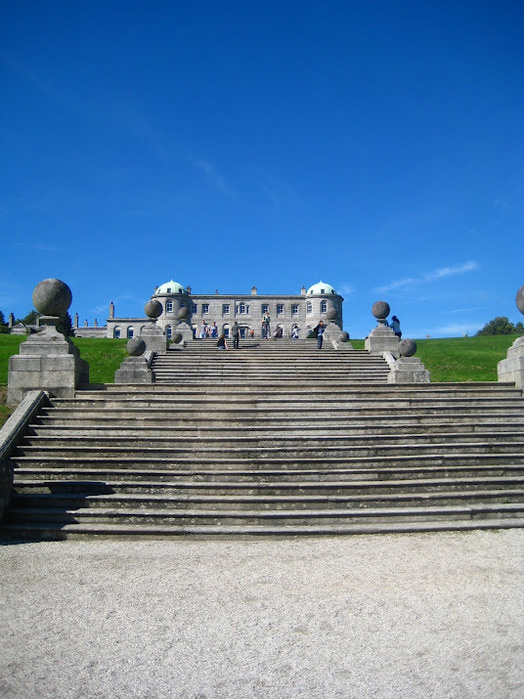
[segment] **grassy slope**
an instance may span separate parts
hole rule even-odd
[[[417,340],[417,355],[429,371],[433,382],[484,381],[497,381],[497,363],[506,357],[507,350],[515,340],[517,336],[488,336],[459,338]],[[95,383],[113,383],[116,371],[126,356],[126,339],[115,340],[109,339],[73,338],[74,343],[78,348],[81,355],[90,365],[90,382]],[[25,336],[0,335],[0,426],[10,413],[5,405],[8,365],[8,360],[11,355],[18,354],[20,342],[26,339]],[[364,340],[352,340],[352,346],[356,349],[364,348]]]

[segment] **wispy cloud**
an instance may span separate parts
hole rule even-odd
[[[478,268],[478,264],[472,260],[468,262],[457,264],[450,266],[438,268],[429,272],[425,272],[415,277],[408,277],[397,280],[378,288],[377,291],[381,293],[400,289],[420,284],[428,283],[445,278],[464,274],[473,271]]]
[[[203,172],[207,180],[209,181],[225,194],[229,196],[235,196],[234,192],[227,181],[224,176],[220,174],[214,164],[206,160],[200,159],[193,160],[195,166]]]
[[[265,178],[259,180],[258,185],[267,197],[273,207],[279,210],[283,208],[297,208],[302,207],[302,203],[291,188],[286,184],[273,178],[263,177]]]
[[[355,287],[347,283],[342,283],[338,288],[337,290],[340,294],[345,295],[350,295],[355,293]]]
[[[81,107],[72,101],[50,82],[43,79],[36,73],[26,66],[21,64],[16,59],[0,50],[0,59],[12,68],[28,82],[34,86],[40,93],[52,99],[62,103],[68,107],[77,110]]]

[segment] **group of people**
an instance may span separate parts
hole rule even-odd
[[[227,339],[224,333],[218,335],[218,331],[215,323],[210,327],[205,324],[201,325],[199,336],[201,338],[210,337],[214,338],[218,336],[217,348],[222,349],[228,349]],[[312,331],[317,339],[317,345],[318,349],[322,349],[324,335],[327,327],[321,319],[318,324]],[[399,318],[395,314],[386,325],[392,329],[397,337],[401,340],[402,334]],[[231,328],[230,335],[233,341],[233,349],[239,349],[240,334],[240,327],[236,321]],[[262,338],[267,339],[271,339],[270,328],[270,317],[267,313],[263,315],[262,326]],[[275,340],[283,337],[283,330],[279,324],[273,336]],[[298,326],[293,326],[291,336],[294,340],[299,338],[299,330]],[[250,330],[251,337],[254,337],[254,331]]]
[[[218,338],[218,329],[214,321],[210,327],[207,323],[203,322],[199,328],[198,335],[199,339],[214,338]]]
[[[233,341],[233,349],[239,349],[240,333],[240,328],[239,323],[235,321],[230,331],[230,336]],[[223,350],[227,350],[229,349],[225,333],[221,333],[218,338],[217,345],[218,349]]]

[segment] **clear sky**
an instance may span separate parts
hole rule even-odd
[[[322,279],[344,296],[344,326],[353,338],[364,337],[375,325],[370,306],[383,299],[400,318],[405,337],[472,335],[495,316],[506,315],[515,323],[523,319],[515,305],[516,290],[524,283],[524,109],[524,5],[521,0],[143,0],[121,1],[17,0],[0,8],[1,144],[0,217],[1,245],[0,310],[22,317],[32,309],[31,292],[40,280],[54,276],[68,283],[74,295],[70,313],[103,324],[112,299],[118,316],[140,316],[155,286],[173,278],[198,293],[249,293],[253,284],[261,293],[292,294]]]

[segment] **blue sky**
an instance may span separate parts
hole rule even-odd
[[[370,308],[376,300],[387,300],[408,337],[471,335],[494,317],[506,314],[514,323],[523,320],[515,305],[515,294],[524,281],[524,140],[523,136],[524,6],[520,1],[401,0],[167,1],[88,2],[16,0],[0,9],[1,150],[0,211],[1,249],[0,310],[23,317],[32,307],[31,290],[43,278],[56,277],[68,282],[74,295],[70,313],[103,323],[112,299],[118,316],[140,315],[155,286],[172,278],[200,293],[248,293],[254,284],[261,293],[292,294],[322,279],[344,296],[344,325],[352,337],[364,337],[375,325]]]

